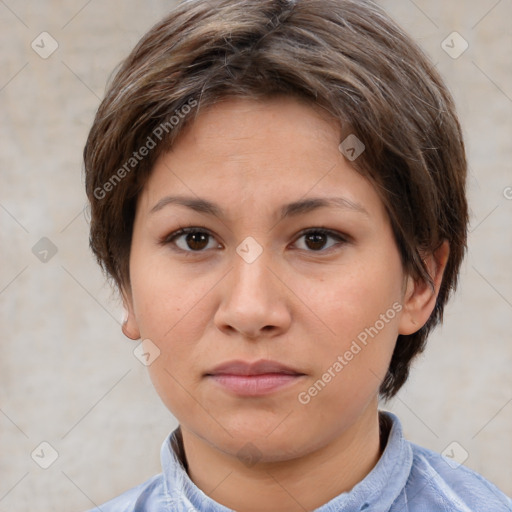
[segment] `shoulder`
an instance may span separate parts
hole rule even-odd
[[[411,470],[404,492],[408,503],[416,502],[420,510],[423,503],[431,506],[434,502],[437,506],[436,510],[459,512],[472,512],[484,510],[491,510],[495,512],[512,512],[512,501],[494,485],[479,474],[465,466],[424,447],[409,442],[412,449],[413,459]]]
[[[89,510],[86,512],[147,512],[159,510],[158,505],[164,498],[164,485],[162,472],[152,477],[146,481],[126,491],[120,495],[112,499],[107,502]]]

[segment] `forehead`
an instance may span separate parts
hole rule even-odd
[[[211,157],[236,157],[243,158],[244,154],[252,155],[256,152],[262,157],[266,154],[273,159],[294,155],[311,149],[311,145],[322,146],[334,143],[337,147],[340,134],[339,123],[327,111],[312,103],[290,96],[280,96],[259,100],[239,97],[226,98],[197,112],[197,117],[185,127],[171,150],[175,150],[177,146],[194,145],[196,151],[208,151]],[[284,141],[287,145],[281,146]]]
[[[316,197],[342,195],[346,201],[355,204],[380,202],[371,184],[353,169],[340,150],[340,124],[324,111],[291,97],[279,97],[265,100],[244,99],[240,98],[225,100],[199,112],[196,118],[187,125],[177,138],[171,150],[157,160],[143,194],[146,208],[152,208],[167,195],[182,195],[215,198],[209,202],[221,203],[227,208],[233,205],[244,205],[266,209],[270,204],[275,205],[288,199],[289,203],[312,196]],[[375,204],[379,210],[383,205]]]

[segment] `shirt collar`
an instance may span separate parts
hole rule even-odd
[[[375,512],[386,512],[400,495],[405,486],[411,470],[413,457],[411,445],[404,439],[401,423],[396,415],[386,411],[379,411],[381,425],[387,423],[391,425],[385,449],[376,465],[366,477],[349,491],[339,495],[317,509],[316,512],[357,512],[368,510]],[[185,459],[184,455],[181,431],[179,426],[165,440],[161,449],[161,460],[163,472],[165,493],[168,504],[172,504],[175,510],[180,510],[208,512],[228,512],[232,510],[213,500],[197,487],[188,476],[184,463]]]

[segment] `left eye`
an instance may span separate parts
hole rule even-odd
[[[181,250],[188,252],[202,252],[206,249],[221,248],[220,244],[213,243],[213,235],[204,229],[196,228],[183,228],[172,233],[161,242],[164,244],[174,244]],[[295,243],[302,238],[304,238],[304,244],[306,248],[300,247],[298,248],[310,252],[319,252],[326,249],[327,240],[330,238],[336,242],[327,247],[327,250],[337,244],[343,244],[348,240],[338,232],[333,231],[322,228],[314,228],[302,232]]]
[[[300,237],[296,240],[305,237],[304,241],[307,247],[313,251],[311,252],[318,252],[324,249],[326,244],[326,240],[330,238],[334,240],[339,244],[346,243],[347,239],[339,233],[330,230],[317,228],[315,229],[311,229],[301,233]],[[333,247],[337,243],[332,243],[327,249]]]

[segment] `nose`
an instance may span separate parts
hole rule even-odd
[[[221,284],[221,301],[214,317],[214,322],[218,329],[228,334],[238,332],[248,338],[257,339],[276,336],[285,332],[289,328],[291,321],[290,305],[288,300],[291,293],[284,284],[278,273],[270,264],[270,259],[264,251],[256,260],[249,263],[235,253],[233,259],[233,267]]]

